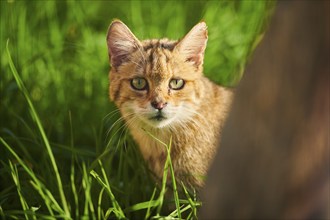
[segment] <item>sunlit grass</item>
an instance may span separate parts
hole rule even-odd
[[[35,173],[32,168],[27,165],[4,139],[0,137],[0,141],[3,145],[11,154],[18,163],[13,166],[13,162],[9,160],[10,171],[17,190],[19,199],[23,210],[8,211],[2,215],[10,217],[24,215],[26,219],[41,217],[45,219],[52,219],[53,217],[67,219],[77,218],[96,219],[109,219],[113,215],[118,219],[125,219],[127,218],[124,212],[112,191],[110,183],[102,162],[98,160],[99,165],[102,177],[94,170],[90,171],[90,177],[87,171],[86,165],[84,162],[80,164],[82,167],[82,175],[81,186],[83,190],[84,200],[78,199],[82,197],[77,193],[77,187],[75,181],[75,173],[74,158],[72,158],[70,179],[71,181],[71,187],[70,192],[73,197],[75,208],[74,210],[68,205],[64,191],[60,173],[59,173],[55,159],[47,137],[46,137],[38,115],[27,91],[12,61],[7,43],[7,51],[10,67],[15,79],[29,106],[30,113],[38,127],[44,143],[48,155],[51,159],[49,165],[54,171],[60,196],[61,204],[55,199],[57,192],[52,192]],[[170,157],[171,143],[171,138],[169,144],[162,142],[150,133],[146,132],[153,138],[162,143],[167,152],[167,158],[165,164],[163,178],[158,198],[154,199],[157,188],[154,189],[151,200],[135,204],[124,209],[129,213],[139,210],[146,210],[145,219],[151,217],[151,210],[156,208],[156,215],[152,218],[157,219],[166,217],[162,213],[166,190],[167,190],[167,174],[171,174],[174,202],[177,209],[170,213],[167,217],[181,219],[181,211],[191,210],[189,218],[196,217],[196,207],[199,206],[199,202],[193,202],[185,188],[185,192],[188,199],[179,199],[174,172]],[[47,208],[42,214],[38,213],[39,208],[44,205],[39,204],[39,207],[30,206],[21,190],[20,180],[17,167],[21,166],[28,175],[29,181],[35,191],[41,196],[43,203]],[[95,198],[92,191],[93,183],[91,176],[93,176],[101,186],[98,197],[98,202],[94,203],[93,198]],[[104,191],[108,194],[112,206],[106,208],[102,206],[102,199]],[[82,212],[79,212],[79,203],[84,203]]]
[[[152,179],[141,157],[114,104],[108,101],[108,76],[109,67],[105,36],[108,26],[112,19],[118,18],[124,21],[140,39],[166,37],[172,39],[179,39],[194,25],[201,20],[205,20],[208,26],[209,34],[208,45],[205,56],[205,74],[217,83],[230,86],[236,85],[240,80],[245,65],[255,47],[262,37],[264,29],[275,1],[179,1],[149,1],[0,1],[0,46],[1,50],[0,101],[0,215],[1,219],[121,219],[180,218],[197,219],[197,211],[201,204],[196,195],[176,180],[169,156],[166,161],[163,181],[157,185]],[[170,152],[171,140],[162,145]],[[167,179],[171,179],[171,191],[167,190]]]

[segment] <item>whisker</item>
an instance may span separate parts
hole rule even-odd
[[[126,119],[123,116],[121,117],[114,122],[114,123],[109,129],[107,133],[107,137],[106,137],[107,139],[109,135],[112,130],[117,124],[121,123]],[[122,123],[124,124],[120,126],[111,137],[110,140],[109,140],[106,148],[108,148],[110,145],[113,139],[123,127],[124,125],[125,127],[125,123]],[[126,115],[127,118],[131,117],[131,116],[135,114],[133,113]]]
[[[126,129],[127,131],[129,121],[130,121],[136,116],[133,116],[133,117],[127,120],[126,121],[121,127],[121,128],[117,130],[121,130],[121,133],[120,133],[118,141],[116,147],[116,151],[119,147],[119,145],[122,139],[123,134],[125,131]]]
[[[120,141],[123,134],[124,134],[124,137],[127,136],[128,130],[129,130],[129,126],[137,121],[138,117],[136,115],[132,115],[134,116],[127,120],[126,121],[122,129],[122,131],[120,135],[119,141],[117,143],[116,150],[119,147]],[[126,147],[126,144],[123,145]]]
[[[142,58],[143,58],[143,64],[146,64],[147,61],[144,55],[144,52],[143,52],[141,47],[138,47],[138,49]]]
[[[116,109],[112,111],[103,117],[102,121],[105,121],[107,124],[108,120],[109,122],[111,118],[115,115],[119,113],[121,111],[118,109]]]
[[[131,62],[135,64],[139,67],[142,68],[142,66],[138,63],[137,62],[130,59],[129,58],[129,62]]]

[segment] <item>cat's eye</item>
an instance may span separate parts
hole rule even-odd
[[[169,83],[169,87],[174,90],[179,90],[183,88],[185,84],[184,80],[182,79],[171,79]]]
[[[147,89],[148,84],[147,83],[146,79],[139,77],[135,78],[131,80],[131,85],[133,89],[138,90],[143,90]]]

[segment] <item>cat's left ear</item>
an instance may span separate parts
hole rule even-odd
[[[184,57],[186,61],[191,62],[198,68],[203,64],[204,54],[207,42],[208,37],[207,34],[207,27],[205,22],[200,22],[191,29],[189,33],[185,35],[185,37],[181,40],[179,42],[176,46],[176,50]]]

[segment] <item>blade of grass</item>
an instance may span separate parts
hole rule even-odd
[[[104,168],[101,161],[99,161],[99,163],[103,177],[105,181],[107,188],[108,190],[109,188],[109,192],[110,194],[108,195],[111,195],[111,201],[113,202],[115,210],[118,214],[120,218],[120,219],[124,219],[126,218],[123,211],[122,210],[117,201],[115,198],[114,194],[112,193],[110,185]]]
[[[84,217],[85,217],[89,219],[96,219],[95,217],[95,213],[93,204],[91,192],[92,182],[90,177],[87,172],[87,169],[85,163],[83,163],[83,186],[85,194],[85,200]]]
[[[44,185],[40,186],[32,181],[30,181],[31,185],[40,193],[40,192],[44,192],[45,197],[43,198],[46,203],[49,204],[52,209],[53,210],[61,214],[65,215],[64,211],[63,210],[55,199],[51,192],[47,189]],[[51,215],[55,215],[53,214],[51,213]]]
[[[147,131],[146,131],[150,136],[160,143],[165,146],[167,153],[167,158],[164,166],[164,170],[162,182],[162,189],[160,193],[159,200],[160,198],[160,204],[157,210],[157,215],[159,215],[161,210],[164,198],[166,185],[167,178],[168,172],[168,168],[170,168],[171,180],[172,178],[173,194],[175,203],[177,211],[178,211],[178,217],[181,218],[180,205],[179,199],[176,182],[174,171],[171,159],[170,152],[171,154],[172,141],[172,137],[171,135],[169,143],[168,145],[166,144],[162,141],[149,132]]]
[[[124,210],[127,212],[132,212],[144,209],[148,209],[153,207],[157,207],[159,202],[157,201],[159,200],[151,200],[149,201],[143,202],[135,204],[134,205],[129,207]]]
[[[18,174],[17,167],[13,165],[11,161],[9,161],[9,163],[11,170],[12,177],[14,182],[16,186],[16,187],[19,197],[23,210],[24,211],[30,210],[29,209],[29,207],[26,201],[21,192],[21,188]],[[29,219],[27,214],[26,213],[24,214],[26,219]]]
[[[115,210],[114,208],[109,208],[106,212],[104,219],[108,219],[110,216],[113,211],[115,213],[114,209]]]
[[[30,210],[26,211],[18,210],[7,210],[5,215],[9,217],[9,219],[17,219],[21,220],[22,218],[16,216],[20,215],[24,215],[25,213],[29,215],[33,215],[34,213],[34,211]],[[65,215],[51,215],[39,214],[35,213],[37,219],[47,220],[51,220],[64,219],[65,217]]]
[[[71,167],[71,171],[70,176],[71,186],[74,199],[75,207],[75,214],[77,220],[79,217],[79,203],[78,196],[75,183],[75,171],[73,162],[72,162]],[[73,157],[72,160],[73,161]]]
[[[94,170],[90,171],[90,173],[97,181],[106,191],[108,194],[112,203],[114,209],[113,210],[117,218],[121,219],[125,219],[126,218],[124,213],[120,206],[119,205],[114,195],[111,190],[106,174],[101,162],[100,163],[102,173],[104,180],[101,179],[101,178]]]
[[[188,192],[183,182],[181,182],[182,187],[187,198],[190,205],[192,209],[192,212],[195,218],[196,217],[197,219],[197,210],[196,206],[198,205],[202,205],[201,204],[194,202]]]
[[[152,206],[151,205],[150,203],[149,205],[146,212],[145,219],[145,220],[149,218],[151,214],[151,212],[150,211]],[[151,200],[152,202],[154,198],[156,193],[157,188],[155,186],[153,193],[149,202],[151,203]]]
[[[180,205],[178,193],[177,188],[176,182],[175,175],[174,171],[170,154],[171,150],[172,142],[172,137],[171,135],[169,146],[168,144],[167,151],[168,157],[171,176],[172,180],[173,192],[174,199],[176,207],[178,213],[178,217],[181,219]]]
[[[192,208],[190,204],[189,204],[186,206],[182,205],[180,208],[181,212],[183,213]],[[177,216],[178,216],[178,209],[175,210],[171,213],[167,216],[169,217],[172,217],[173,218]],[[177,218],[181,219],[183,218],[179,217]],[[187,219],[189,219],[188,217]]]
[[[35,175],[33,171],[29,168],[15,152],[0,136],[0,141],[15,158],[18,162],[28,174],[32,179],[33,182],[31,182],[36,189],[44,200],[47,208],[50,214],[52,215],[54,214],[52,208],[50,201],[45,193],[43,189],[45,188],[41,182]]]
[[[17,145],[21,150],[25,156],[25,159],[31,162],[32,161],[33,161],[32,157],[31,157],[30,153],[27,148],[26,148],[22,142],[23,141],[28,141],[32,143],[36,143],[37,142],[33,142],[33,139],[21,138],[15,135],[12,131],[5,128],[3,128],[2,131],[5,134],[7,134],[6,137],[7,140],[11,139],[15,141],[17,144]]]
[[[6,219],[5,218],[4,212],[1,205],[0,206],[0,217],[2,217],[2,219]]]
[[[102,214],[102,206],[101,208],[102,203],[102,199],[105,188],[102,188],[99,194],[98,203],[98,210],[97,208],[98,212],[98,219],[105,219],[103,215],[102,217],[103,212]]]
[[[157,215],[155,216],[160,216],[160,212],[162,208],[164,200],[165,193],[166,191],[166,187],[168,171],[168,162],[169,158],[168,155],[165,163],[163,175],[162,184],[161,190],[158,198],[159,204],[159,206],[157,208]]]
[[[44,143],[48,154],[50,158],[51,164],[54,170],[57,183],[60,196],[63,207],[67,218],[70,218],[70,212],[67,204],[66,199],[64,192],[60,175],[57,166],[54,156],[47,137],[44,130],[38,115],[31,100],[29,96],[29,94],[22,81],[20,77],[12,60],[11,55],[9,49],[9,40],[8,38],[6,46],[6,50],[10,67],[11,70],[17,84],[19,88],[23,94],[25,98],[28,103],[31,116],[34,120],[36,123],[43,140]]]
[[[88,203],[89,195],[88,190],[89,192],[88,187],[88,180],[86,180],[86,171],[85,173],[86,168],[84,162],[83,164],[83,171],[82,184],[83,190],[85,194],[85,201],[84,205],[83,218],[86,219],[87,219],[89,215],[88,212],[89,214]]]

